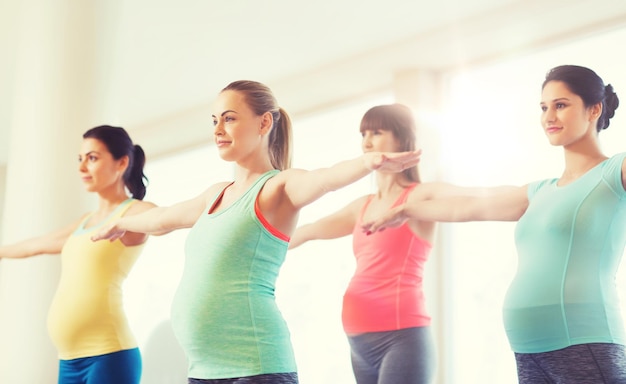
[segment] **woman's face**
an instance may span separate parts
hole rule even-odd
[[[570,91],[566,84],[560,81],[550,81],[544,86],[540,105],[542,110],[541,117],[541,121],[544,131],[552,145],[557,145],[566,147],[576,143],[597,133],[595,128],[601,109],[601,104],[586,108],[581,97]]]
[[[214,110],[212,115],[214,128],[214,139],[220,155],[224,160],[231,161],[237,161],[249,155],[260,148],[264,136],[268,133],[272,123],[272,118],[269,112],[261,116],[256,115],[248,105],[245,100],[244,94],[237,91],[228,90],[221,92],[218,96],[214,106]]]
[[[122,177],[127,165],[127,157],[117,160],[115,160],[104,143],[97,139],[91,138],[87,138],[83,140],[78,157],[79,163],[79,172],[86,189],[90,192],[99,192],[112,187],[117,187],[121,183],[123,186],[123,181]]]

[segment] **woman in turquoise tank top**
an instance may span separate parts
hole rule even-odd
[[[365,233],[373,233],[415,218],[454,222],[481,220],[516,221],[515,238],[518,254],[518,270],[506,294],[503,310],[504,325],[511,347],[515,353],[519,382],[524,384],[545,383],[626,383],[626,335],[614,279],[626,244],[626,152],[608,157],[600,150],[598,132],[607,128],[620,102],[611,85],[606,85],[596,73],[585,67],[566,65],[550,69],[542,86],[541,103],[541,124],[551,145],[564,147],[565,169],[559,178],[536,181],[521,187],[503,188],[501,193],[487,197],[458,197],[424,202],[411,199],[363,226]]]
[[[325,194],[356,181],[378,168],[397,173],[418,163],[420,152],[388,153],[374,152],[325,168],[309,171],[290,168],[291,152],[291,123],[288,115],[278,104],[270,89],[255,81],[237,81],[230,84],[219,93],[213,109],[213,140],[221,158],[235,164],[235,180],[213,184],[199,196],[172,206],[155,208],[137,216],[123,218],[102,231],[93,239],[116,239],[128,231],[146,233],[165,232],[181,228],[191,228],[185,246],[186,260],[182,278],[172,305],[172,325],[189,361],[189,383],[297,383],[297,369],[288,329],[275,302],[274,292],[277,275],[285,257],[290,236],[296,225],[299,210]]]
[[[141,147],[134,144],[124,128],[102,125],[84,132],[82,145],[78,157],[79,163],[78,170],[86,190],[98,194],[98,208],[58,231],[13,244],[0,247],[0,258],[22,258],[45,254],[61,254],[61,278],[48,314],[48,327],[50,336],[57,349],[60,361],[58,384],[138,384],[141,376],[141,357],[134,337],[129,327],[124,313],[121,287],[147,239],[146,234],[129,232],[115,242],[98,245],[90,240],[91,235],[109,221],[122,216],[132,216],[156,205],[142,201],[146,193],[145,176],[143,172],[145,156]]]

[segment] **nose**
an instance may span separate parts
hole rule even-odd
[[[220,121],[218,121],[214,123],[214,135],[219,136],[223,135],[224,131],[223,127],[223,123]]]
[[[84,159],[80,160],[79,159],[79,163],[78,168],[79,172],[86,172],[86,160]]]
[[[548,108],[543,112],[542,116],[542,120],[545,122],[543,123],[554,123],[552,122],[556,121],[556,114],[553,108]]]
[[[362,142],[363,149],[364,148],[371,148],[372,145],[371,140],[371,135],[367,131],[363,133]]]

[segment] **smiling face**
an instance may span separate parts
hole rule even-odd
[[[564,82],[558,81],[550,81],[544,85],[542,92],[542,97],[540,105],[542,110],[541,119],[542,126],[551,144],[566,147],[595,136],[597,119],[601,112],[601,104],[597,104],[587,108],[584,103],[581,97],[571,91]]]
[[[244,158],[254,155],[263,148],[262,144],[272,125],[272,113],[266,113],[260,116],[256,115],[249,106],[245,99],[244,94],[237,91],[229,90],[221,92],[218,96],[214,106],[213,118],[214,132],[214,139],[220,155],[226,161],[239,161]]]
[[[124,183],[122,178],[128,164],[128,157],[125,156],[118,160],[115,160],[104,143],[99,140],[91,138],[87,138],[83,140],[78,157],[79,165],[79,173],[87,191],[92,192],[101,192],[108,189],[124,187]]]

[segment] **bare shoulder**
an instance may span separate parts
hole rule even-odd
[[[279,185],[285,185],[288,181],[298,177],[307,173],[308,171],[303,169],[295,168],[289,168],[278,173],[267,182],[269,183]]]
[[[281,194],[285,189],[285,186],[289,183],[297,183],[297,179],[298,177],[307,173],[307,171],[302,169],[290,168],[279,172],[268,180],[267,181],[263,189],[264,190],[264,194],[271,195]]]
[[[346,206],[352,209],[360,210],[365,204],[373,195],[372,194],[368,194],[359,197],[355,199]]]
[[[151,202],[141,200],[137,200],[136,202],[129,207],[126,213],[126,215],[133,215],[141,213],[153,208],[157,207],[157,205]]]

